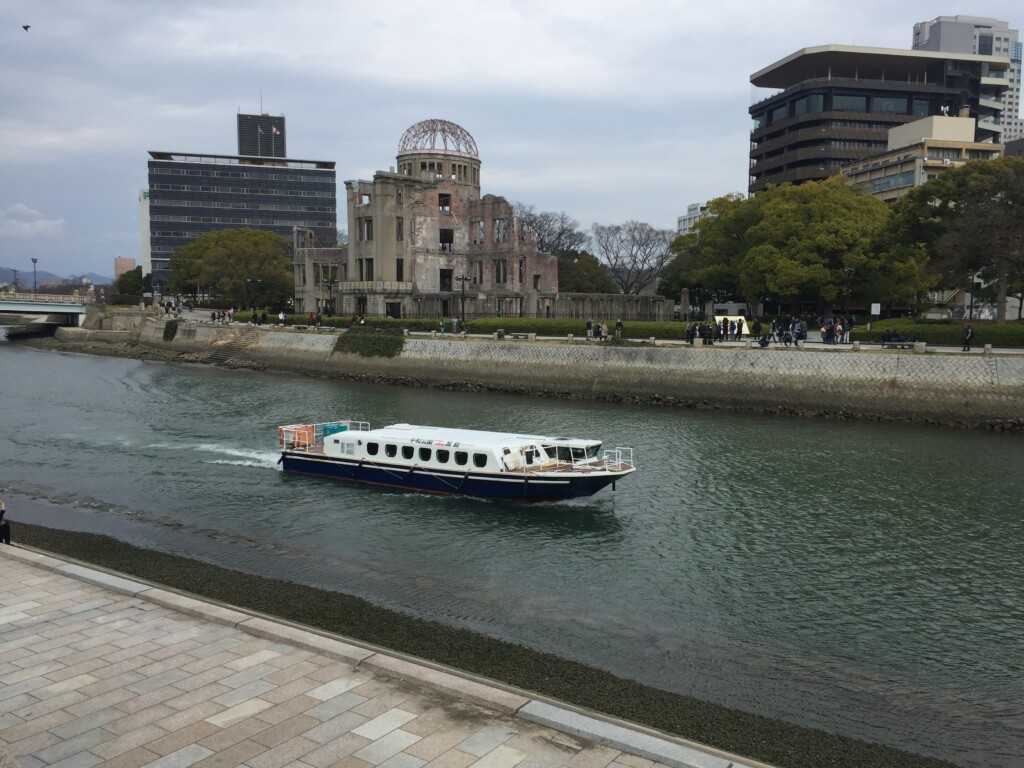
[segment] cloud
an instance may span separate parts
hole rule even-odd
[[[63,235],[65,222],[63,218],[59,219],[47,219],[42,212],[30,208],[22,203],[16,203],[5,209],[0,210],[0,237],[23,240],[58,237]]]

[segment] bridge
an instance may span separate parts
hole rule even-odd
[[[11,293],[0,293],[0,314],[27,316],[37,316],[28,324],[61,325],[81,325],[85,318],[86,304],[84,297],[78,296],[9,292]]]

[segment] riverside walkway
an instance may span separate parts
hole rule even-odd
[[[0,768],[14,760],[22,767],[88,768],[92,766],[179,768],[186,766],[341,766],[345,768],[717,768],[766,768],[760,764],[599,716],[363,645],[14,546],[0,546]]]

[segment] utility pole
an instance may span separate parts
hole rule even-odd
[[[32,257],[31,260],[33,264],[33,294],[35,295],[37,292],[37,277],[36,266],[38,259],[37,257]]]

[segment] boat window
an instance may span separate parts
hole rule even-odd
[[[595,445],[587,448],[587,457],[591,459],[596,458],[600,450],[601,445]]]
[[[481,453],[474,453],[473,459],[474,461],[474,466],[481,468],[485,467],[487,464],[487,454]]]
[[[422,461],[430,461],[431,457],[431,449],[421,447],[419,450],[419,459]]]
[[[402,455],[403,459],[409,460],[413,459],[414,455],[414,448],[411,446],[402,446]]]
[[[464,451],[456,451],[454,455],[455,457],[455,463],[461,466],[467,465],[468,459],[468,453]]]
[[[438,462],[443,463],[449,463],[450,453],[448,450],[440,449],[436,453],[436,458]]]
[[[572,456],[571,449],[562,445],[557,448],[557,456],[558,460],[567,463],[572,461]]]
[[[393,444],[385,444],[385,455],[390,458],[393,458],[397,456],[397,446]]]
[[[573,460],[583,460],[585,456],[584,449],[580,448],[573,447],[571,450]]]
[[[545,446],[544,449],[546,453],[548,458],[553,459],[557,459],[557,448],[554,446]]]
[[[374,442],[368,442],[366,445],[366,450],[368,454],[372,456],[377,455],[379,448],[378,444]]]
[[[534,459],[535,455],[535,450],[529,449],[524,452],[524,457],[527,464],[533,464]]]

